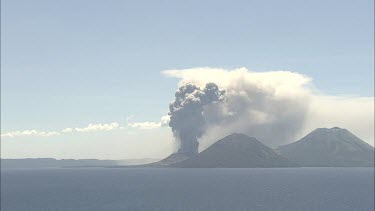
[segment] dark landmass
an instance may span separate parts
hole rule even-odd
[[[178,162],[170,164],[169,167],[198,168],[254,168],[261,167],[265,168],[274,167],[294,167],[298,166],[284,157],[278,154],[272,149],[263,144],[255,138],[243,134],[235,133],[218,141],[202,152],[188,159]]]
[[[278,148],[277,151],[282,155],[290,160],[295,162],[304,167],[374,167],[374,148],[345,129],[335,127],[330,129],[326,128],[319,128],[313,131],[298,141]]]

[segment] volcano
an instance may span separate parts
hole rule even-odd
[[[266,146],[253,137],[238,133],[234,133],[218,141],[205,150],[194,156],[181,161],[170,164],[168,167],[198,168],[245,168],[268,167],[292,167],[297,166],[286,158],[278,154],[272,149]]]
[[[319,128],[313,131],[298,141],[287,145],[282,146],[276,149],[280,154],[292,161],[302,166],[311,167],[367,167],[374,166],[374,148],[356,136],[346,129],[344,129],[337,127],[332,128]]]

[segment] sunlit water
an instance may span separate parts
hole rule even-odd
[[[29,170],[25,169],[11,170],[1,169],[1,210],[136,210],[160,210],[164,211],[195,210],[287,210],[301,210],[305,211],[312,210],[351,210],[374,210],[374,168],[295,168],[273,169],[199,169],[115,168],[62,168],[58,169],[39,169]]]

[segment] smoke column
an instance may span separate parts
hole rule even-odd
[[[223,100],[225,91],[219,89],[217,85],[213,83],[207,83],[203,89],[193,84],[189,83],[179,87],[175,94],[175,101],[170,104],[169,109],[170,120],[169,125],[172,129],[174,136],[180,145],[178,151],[180,153],[193,154],[198,153],[199,142],[196,140],[202,136],[206,129],[206,123],[203,114],[205,106],[214,104]]]

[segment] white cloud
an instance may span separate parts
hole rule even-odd
[[[118,123],[114,122],[113,123],[107,124],[90,124],[86,127],[82,128],[75,128],[75,131],[80,132],[87,132],[104,131],[108,131],[118,129],[120,127]]]
[[[303,87],[310,84],[312,80],[311,78],[305,75],[289,71],[280,71],[256,72],[250,71],[244,67],[231,70],[217,68],[201,67],[199,68],[195,68],[179,70],[168,70],[162,71],[163,74],[170,77],[180,78],[179,86],[180,85],[188,83],[193,83],[203,87],[206,83],[213,82],[222,88],[226,88],[243,84],[251,84],[255,85],[260,89],[272,89],[278,93],[275,93],[281,95],[304,94],[310,91],[309,89],[300,89]],[[242,84],[235,84],[240,83]]]
[[[161,121],[160,122],[161,126],[168,126],[170,120],[170,116],[168,115],[163,116],[161,117]]]
[[[73,132],[73,128],[66,128],[64,129],[60,132],[67,133]]]
[[[77,132],[82,132],[84,133],[102,131],[109,131],[117,129],[121,129],[120,125],[118,123],[114,122],[113,123],[107,124],[90,124],[86,127],[80,128],[66,128],[61,130],[61,132],[52,131],[48,132],[44,131],[30,130],[19,131],[7,132],[1,134],[1,137],[7,137],[12,138],[24,136],[55,136],[68,133]]]
[[[49,132],[33,130],[6,132],[1,134],[1,137],[6,137],[13,138],[23,136],[52,136],[65,134],[70,133],[89,133],[103,131],[122,130],[127,129],[126,125],[122,126],[116,122],[105,124],[90,124],[85,127],[78,127],[74,128],[70,127],[60,130],[60,132],[54,132],[56,131]],[[145,122],[127,123],[127,127],[142,129],[154,129],[169,125],[169,115],[161,117],[160,122]],[[134,115],[130,115],[132,116],[127,117],[127,122],[134,117]]]
[[[1,134],[1,137],[9,137],[11,138],[25,136],[51,136],[60,135],[60,133],[52,131],[53,132],[48,132],[33,130],[25,130],[23,131],[16,131],[4,133]]]
[[[134,128],[143,129],[147,130],[148,129],[154,129],[159,128],[164,126],[168,126],[169,120],[170,122],[170,116],[168,115],[164,115],[166,116],[162,116],[160,121],[158,122],[147,122],[149,121],[144,122],[128,123],[128,126]]]
[[[161,124],[157,122],[140,122],[136,123],[128,123],[128,127],[129,126],[133,128],[146,129],[153,129],[161,127]]]

